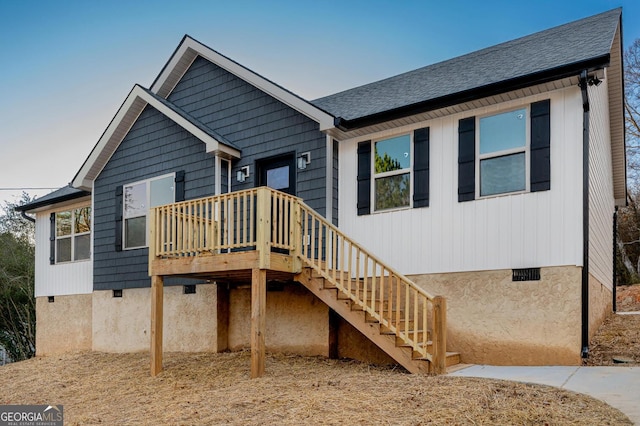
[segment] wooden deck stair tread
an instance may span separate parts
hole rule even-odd
[[[419,352],[415,351],[415,347],[424,348],[428,350],[433,347],[430,329],[426,331],[427,342],[420,342],[414,345],[407,342],[394,331],[380,324],[358,301],[366,298],[367,303],[371,303],[373,295],[376,314],[380,312],[380,276],[375,279],[375,288],[370,281],[366,283],[362,280],[344,279],[344,287],[351,285],[351,295],[345,294],[340,289],[340,273],[336,270],[335,275],[337,283],[331,283],[334,275],[334,270],[319,272],[312,268],[307,267],[296,279],[335,311],[389,355],[410,371],[427,373],[431,371],[430,361]],[[410,338],[417,337],[420,341],[426,333],[421,326],[414,330],[414,320],[400,319],[398,330]],[[447,368],[460,363],[460,354],[456,352],[447,352],[445,362]],[[404,310],[397,311],[394,305],[390,312],[388,298],[382,305],[384,314],[391,312],[392,317],[398,314],[403,315]],[[405,334],[405,324],[408,329]],[[389,287],[386,283],[384,287]]]

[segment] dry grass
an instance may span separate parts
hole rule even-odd
[[[409,375],[398,369],[376,368],[361,363],[285,355],[268,355],[265,378],[249,380],[250,356],[248,352],[215,354],[166,354],[165,371],[156,378],[149,377],[149,354],[117,354],[89,353],[32,359],[0,368],[1,404],[64,404],[66,424],[152,425],[233,424],[241,425],[274,424],[377,424],[382,425],[457,424],[577,424],[621,425],[631,423],[622,413],[595,399],[555,388],[483,379]]]
[[[590,355],[585,364],[596,366],[616,365],[623,366],[640,366],[640,315],[613,315],[602,324],[590,345]],[[617,312],[633,312],[640,311],[640,284],[629,286],[619,286],[616,293],[617,299]],[[635,362],[619,364],[613,362],[613,357],[623,357]]]
[[[605,321],[590,344],[590,354],[587,360],[587,365],[601,366],[611,365],[632,366],[640,366],[640,315],[613,315]],[[615,364],[612,358],[621,356],[636,361],[633,363]]]

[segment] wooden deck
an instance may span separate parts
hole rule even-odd
[[[401,274],[386,265],[307,206],[299,198],[264,187],[157,207],[150,212],[149,274],[152,278],[151,349],[151,374],[156,375],[162,371],[163,277],[176,276],[205,279],[222,282],[251,282],[251,377],[261,377],[265,369],[266,297],[267,280],[298,281],[411,372],[428,372],[443,373],[455,357],[446,353],[446,302],[443,298],[430,295]],[[379,325],[369,333],[372,323]]]

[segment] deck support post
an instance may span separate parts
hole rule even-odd
[[[255,268],[252,272],[251,299],[251,378],[257,378],[264,375],[265,367],[265,343],[266,321],[266,270]]]
[[[434,347],[433,366],[435,374],[446,374],[446,299],[441,296],[435,296],[433,302],[433,315]]]
[[[163,342],[163,282],[164,280],[162,276],[152,276],[151,279],[152,284],[151,289],[151,342],[150,346],[151,360],[151,376],[157,376],[162,370]]]

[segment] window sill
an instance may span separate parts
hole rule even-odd
[[[531,191],[529,190],[522,190],[520,191],[509,192],[482,196],[477,195],[476,200],[482,200],[496,198],[511,196],[531,193]]]
[[[412,206],[402,206],[404,207],[399,207],[386,209],[382,210],[375,210],[371,212],[371,215],[381,214],[395,212],[403,211],[408,210],[412,210]]]
[[[91,258],[87,259],[77,260],[71,261],[57,262],[50,266],[61,265],[65,265],[81,263],[88,262],[92,260]]]

